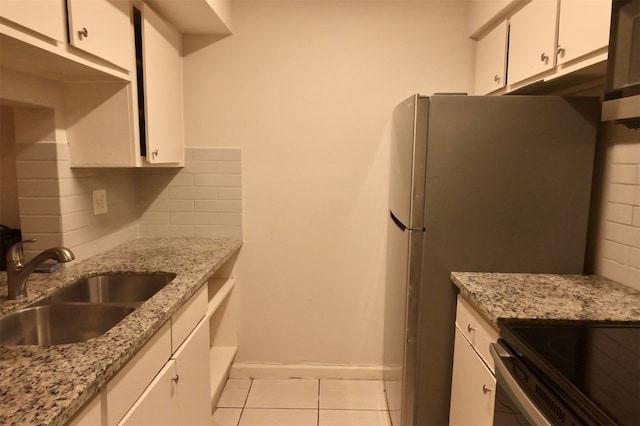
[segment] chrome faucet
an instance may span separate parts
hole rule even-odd
[[[15,300],[27,297],[26,282],[37,266],[49,259],[53,259],[60,263],[67,262],[75,259],[75,255],[68,248],[62,247],[56,247],[45,250],[40,253],[24,265],[23,243],[28,243],[35,242],[35,239],[29,239],[17,243],[13,245],[8,249],[6,257],[8,292],[8,300]]]

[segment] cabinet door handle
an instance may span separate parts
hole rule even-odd
[[[152,153],[153,157],[157,157],[159,152],[158,151],[156,148]]]
[[[472,332],[475,331],[475,328],[473,327],[469,324],[468,323],[467,329],[470,334]]]
[[[500,77],[496,74],[494,77],[494,82],[499,83],[500,81]]]
[[[492,391],[491,387],[490,389],[485,383],[482,388],[483,394],[486,394]]]
[[[559,46],[558,46],[556,50],[557,55],[562,55],[564,56],[565,49],[563,47]]]
[[[547,54],[546,53],[542,53],[540,57],[541,62],[545,62],[545,63],[547,62],[549,58]]]
[[[171,378],[171,382],[172,381],[176,383],[180,382],[179,381],[179,376],[177,373],[175,376]]]
[[[78,31],[78,34],[80,38],[87,38],[88,36],[88,31],[86,27],[83,27],[82,30]]]

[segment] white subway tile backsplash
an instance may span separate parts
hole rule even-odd
[[[140,220],[143,236],[164,236],[227,237],[242,238],[242,226],[241,153],[240,149],[224,148],[188,148],[185,153],[185,167],[172,177],[167,189],[163,190],[160,196],[149,202],[147,212]],[[156,171],[153,182],[147,189],[163,187],[161,172]]]
[[[229,175],[231,174],[223,175],[218,174],[216,175],[205,174],[201,175],[194,175],[194,185],[197,187],[241,187],[241,177],[239,174],[235,175]]]
[[[86,258],[139,236],[178,237],[225,237],[242,238],[241,149],[223,148],[207,148],[187,149],[185,167],[181,169],[70,168],[68,144],[38,143],[21,146],[17,157],[19,204],[23,234],[27,238],[31,235],[38,237],[38,244],[30,247],[28,253],[34,254],[53,245],[64,245],[76,251],[76,258]],[[92,192],[96,189],[107,189],[108,213],[97,216],[93,215]]]
[[[602,247],[602,257],[621,263],[628,264],[630,257],[630,252],[631,248],[626,245],[617,243],[609,240],[605,240]]]
[[[58,233],[62,232],[62,227],[60,217],[59,215],[44,216],[38,215],[30,215],[28,216],[23,216],[21,219],[21,225],[23,229],[28,229],[32,232],[50,232]]]
[[[241,174],[241,161],[225,161],[223,162],[218,162],[218,173],[223,174]]]
[[[19,208],[21,212],[29,212],[30,215],[51,215],[60,214],[61,210],[59,198],[50,198],[46,197],[36,198],[24,198],[20,196],[19,199]]]
[[[242,213],[242,205],[241,201],[237,200],[195,200],[195,212],[215,212],[238,213]]]
[[[182,174],[178,173],[172,180],[169,184],[170,187],[192,187],[193,185],[193,176],[189,174]]]
[[[217,215],[212,213],[171,213],[170,218],[171,224],[182,225],[212,225],[219,224]]]
[[[218,188],[218,199],[223,200],[242,200],[242,189],[240,188],[222,187],[224,188]]]
[[[613,261],[606,259],[601,259],[600,266],[600,271],[601,275],[618,282],[625,284],[628,267],[624,264]]]
[[[186,174],[214,174],[218,173],[218,166],[217,162],[211,161],[186,161],[183,171]]]
[[[168,199],[177,200],[206,200],[217,199],[217,187],[170,187]]]
[[[609,202],[625,204],[632,205],[638,205],[639,200],[637,195],[637,189],[635,185],[615,184],[609,184]]]
[[[604,230],[604,239],[635,247],[640,248],[640,228],[611,222],[606,222]]]
[[[147,212],[143,214],[140,220],[141,224],[146,225],[171,225],[170,219],[170,215],[171,214],[167,213]]]
[[[58,166],[56,161],[20,161],[19,159],[16,163],[16,173],[18,179],[49,179],[53,178],[54,179],[58,177]]]
[[[16,156],[18,161],[25,160],[45,160],[49,161],[58,159],[58,150],[63,155],[65,155],[64,147],[66,147],[66,159],[68,159],[68,144],[60,144],[53,142],[41,142],[39,143],[20,143],[16,144]],[[61,149],[58,149],[58,145],[60,145]]]
[[[611,166],[611,170],[609,178],[611,183],[632,184],[636,183],[637,166],[630,164],[614,164]]]
[[[640,249],[636,248],[630,248],[629,262],[629,266],[636,269],[640,269]]]
[[[637,132],[612,123],[605,123],[602,128],[599,143],[603,144],[605,156],[602,185],[604,190],[603,197],[600,201],[603,214],[599,231],[600,237],[595,268],[596,273],[640,290],[640,280],[638,272],[640,268],[640,142]]]
[[[608,203],[605,214],[606,220],[619,223],[626,224],[632,224],[634,208],[630,205],[615,203]]]
[[[242,224],[242,213],[216,213],[218,224],[226,225],[230,225],[241,226]]]
[[[174,238],[175,237],[196,237],[195,229],[193,226],[183,225],[144,225],[144,232],[143,236],[152,237]]]
[[[96,224],[97,221],[96,218],[91,211],[83,210],[84,211],[79,211],[62,215],[61,218],[62,228],[66,231],[74,230]]]
[[[186,158],[191,160],[202,161],[241,161],[241,150],[237,148],[191,148],[186,150]]]
[[[166,198],[155,200],[150,206],[147,211],[150,212],[191,212],[195,211],[194,206],[194,200],[174,200]]]
[[[61,195],[61,189],[59,185],[59,181],[56,179],[20,179],[18,182],[18,190],[21,197],[57,197]]]

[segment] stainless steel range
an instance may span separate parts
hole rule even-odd
[[[498,383],[494,424],[613,425],[640,425],[640,324],[621,324],[554,322],[544,322],[537,320],[516,321],[501,325],[501,337],[497,344],[492,344],[491,351],[496,363],[496,376]]]

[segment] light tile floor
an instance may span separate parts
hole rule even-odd
[[[368,380],[263,379],[229,379],[222,394],[212,418],[213,426],[374,426],[390,426],[389,418],[382,381]]]

